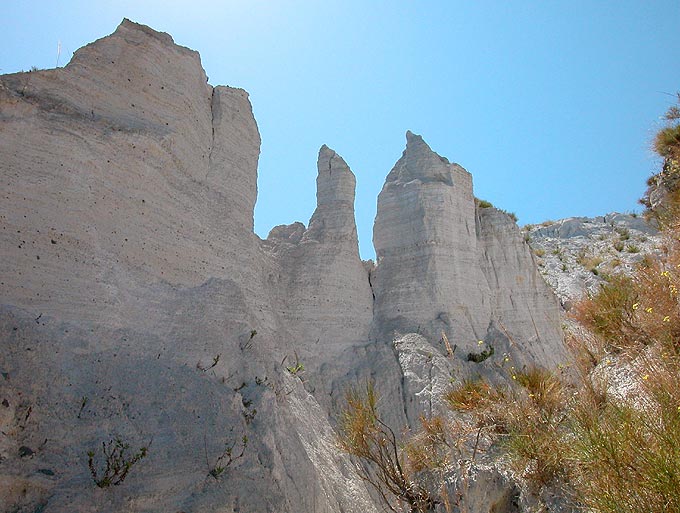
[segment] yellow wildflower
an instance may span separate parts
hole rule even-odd
[[[637,302],[633,304],[632,307],[633,310],[637,310],[639,306],[639,302],[638,304]]]

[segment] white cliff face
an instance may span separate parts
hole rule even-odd
[[[434,154],[420,136],[408,132],[406,150],[388,176],[378,199],[378,209],[374,230],[377,264],[371,278],[375,295],[375,322],[378,333],[383,334],[391,330],[427,333],[431,338],[438,339],[443,330],[455,344],[467,349],[485,334],[490,313],[489,290],[478,263],[477,242],[475,230],[475,211],[471,175],[461,167]]]
[[[454,353],[450,360],[450,373],[460,375],[491,374],[503,366],[532,364],[550,366],[564,362],[566,358],[560,328],[559,305],[536,269],[531,253],[514,222],[505,214],[493,208],[477,210],[472,192],[472,177],[462,168],[435,154],[420,137],[408,132],[406,151],[388,176],[378,201],[378,212],[374,230],[377,264],[371,278],[376,299],[374,325],[376,337],[389,340],[409,332],[424,334],[438,354],[446,354],[444,334]],[[400,360],[406,360],[400,350]]]
[[[245,262],[252,258],[256,240],[247,230],[252,224],[259,137],[247,95],[243,90],[209,87],[197,53],[172,44],[170,37],[125,21],[114,34],[80,49],[66,68],[5,76],[2,80],[2,173],[6,180],[4,230],[3,293],[33,310],[111,324],[128,325],[130,315],[137,315],[137,307],[126,309],[131,286],[144,286],[157,281],[183,286],[196,286],[210,277],[231,277],[224,260],[239,256]],[[61,288],[71,292],[57,300],[53,291]],[[234,223],[222,222],[226,216]]]
[[[367,345],[373,316],[373,301],[368,274],[359,257],[357,235],[354,214],[355,177],[343,159],[325,145],[319,150],[317,185],[317,206],[306,229],[300,224],[274,228],[265,242],[265,250],[272,255],[277,271],[276,293],[281,305],[281,315],[294,343],[287,354],[291,360],[294,354],[306,367],[305,377],[311,390],[320,387],[319,400],[326,404],[329,396],[334,390],[334,380],[342,380],[352,366],[353,347]]]
[[[569,356],[562,343],[563,337],[560,320],[561,311],[556,297],[537,270],[531,249],[524,241],[521,233],[515,222],[509,215],[494,208],[478,208],[477,215],[480,264],[491,292],[492,311],[485,340],[490,344],[495,344],[495,350],[508,355],[516,367],[536,365],[552,368],[568,362]]]
[[[296,350],[286,326],[296,324],[279,302],[271,279],[282,270],[252,231],[260,139],[246,92],[238,89],[209,86],[197,53],[175,45],[169,36],[125,20],[115,33],[79,50],[66,68],[0,77],[0,174],[3,180],[0,280],[0,389],[3,432],[0,447],[0,509],[26,508],[54,512],[103,511],[375,511],[370,497],[345,456],[323,457],[334,443],[327,415],[280,360]],[[130,453],[147,446],[149,455],[133,467],[123,486],[97,489],[87,466],[87,451],[95,450],[95,464],[103,469],[102,443],[118,437],[130,445]],[[235,443],[235,455],[244,435],[249,439],[243,456],[215,476],[209,473],[227,462],[225,448]],[[370,298],[366,274],[356,254],[356,266],[366,281],[364,294]],[[314,307],[302,305],[304,315]]]
[[[0,76],[0,175],[3,181],[0,242],[0,509],[52,512],[183,511],[317,512],[375,512],[376,502],[346,456],[337,452],[330,417],[346,386],[371,377],[384,397],[385,415],[396,429],[440,408],[440,396],[452,380],[482,373],[500,380],[508,365],[559,363],[562,352],[557,305],[537,273],[531,255],[516,227],[500,211],[476,209],[470,173],[432,152],[419,136],[407,133],[407,147],[380,194],[374,237],[378,259],[374,269],[360,261],[354,215],[355,176],[341,157],[324,145],[318,155],[317,206],[307,228],[301,223],[274,228],[264,242],[252,232],[260,138],[246,91],[208,85],[197,53],[175,45],[170,36],[125,20],[114,33],[79,50],[66,68]],[[96,488],[88,467],[88,451],[95,451],[95,463],[102,472],[101,443],[118,438],[130,445],[130,451],[147,446],[149,455],[134,466],[122,486]]]

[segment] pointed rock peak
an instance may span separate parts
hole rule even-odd
[[[342,157],[335,152],[335,151],[324,144],[319,151],[317,166],[320,174],[327,171],[332,174],[333,171],[337,170],[341,172],[348,173],[354,176],[349,167]]]
[[[116,31],[129,30],[140,31],[168,45],[175,45],[174,41],[171,35],[167,33],[157,31],[145,25],[137,23],[126,18],[124,18]]]
[[[319,151],[317,185],[317,206],[310,220],[309,227],[305,233],[302,241],[309,240],[323,241],[334,240],[347,240],[358,247],[356,240],[356,228],[354,216],[354,205],[356,181],[354,175],[344,160],[333,150],[324,145]]]
[[[105,41],[113,36],[120,38],[127,44],[134,46],[136,52],[141,52],[145,48],[138,46],[150,40],[161,43],[161,46],[153,45],[158,52],[162,48],[170,49],[185,55],[190,55],[200,63],[200,55],[195,50],[176,44],[172,36],[168,33],[157,31],[150,27],[124,18],[111,36],[107,36],[96,41],[95,44]],[[74,56],[84,50],[90,44],[74,52]]]
[[[387,182],[408,182],[414,180],[419,180],[422,182],[431,182],[435,181],[442,182],[448,185],[453,185],[451,173],[451,165],[447,158],[442,157],[433,151],[420,135],[415,134],[409,130],[406,133],[407,144],[402,156],[387,177]]]
[[[421,136],[408,130],[406,134],[407,145],[404,154],[428,155],[434,157],[447,164],[450,163],[447,158],[441,156],[434,152]]]
[[[418,145],[425,145],[429,150],[429,147],[423,139],[421,135],[415,134],[409,130],[407,130],[406,135],[407,145],[407,149],[410,147],[414,147]]]
[[[336,156],[336,152],[324,144],[320,148],[318,156],[318,165],[320,170],[323,162],[325,163],[324,168],[329,166],[332,159]]]
[[[354,198],[356,181],[354,175],[342,157],[333,150],[324,144],[319,151],[317,166],[318,170],[317,183],[317,205],[319,206],[323,203],[335,201],[347,201],[354,202]]]

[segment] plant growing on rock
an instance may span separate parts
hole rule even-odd
[[[645,216],[655,218],[662,227],[678,229],[680,218],[680,93],[677,93],[677,104],[669,108],[665,115],[666,126],[657,132],[652,145],[654,150],[663,160],[663,164],[661,172],[651,177],[647,183],[649,187],[644,196],[640,201],[646,208]]]
[[[285,368],[292,375],[298,377],[303,381],[302,375],[305,369],[304,364],[300,360],[296,352],[295,353],[295,362]],[[287,356],[283,360],[282,365],[284,364]]]
[[[346,394],[346,404],[339,418],[339,429],[338,444],[343,451],[360,459],[362,464],[357,465],[358,475],[376,489],[383,501],[391,511],[398,512],[399,503],[406,504],[410,513],[425,513],[433,510],[437,502],[430,492],[418,481],[410,470],[407,460],[408,455],[399,442],[393,430],[382,420],[377,407],[378,397],[372,383],[368,383],[364,389],[351,388]],[[411,451],[416,451],[412,446]]]
[[[123,483],[132,467],[142,459],[147,456],[148,451],[148,447],[143,447],[138,451],[131,455],[126,453],[130,447],[128,443],[124,442],[118,437],[107,442],[102,442],[103,469],[98,465],[95,464],[95,451],[91,450],[87,452],[88,460],[88,465],[92,478],[97,486],[101,488],[106,488],[112,485],[116,486]]]
[[[456,413],[468,415],[477,427],[478,439],[482,436],[497,444],[509,454],[512,469],[531,483],[539,486],[551,483],[564,469],[561,432],[566,404],[565,387],[556,375],[541,368],[529,368],[520,372],[511,370],[512,386],[493,385],[481,379],[465,382],[451,389],[445,396],[448,405]]]
[[[204,436],[204,444],[206,463],[208,467],[208,475],[217,480],[229,466],[244,456],[248,443],[248,437],[244,434],[240,440],[241,444],[240,451],[237,455],[235,449],[237,443],[236,439],[235,441],[226,441],[224,450],[218,457],[212,465],[208,459],[207,443]]]

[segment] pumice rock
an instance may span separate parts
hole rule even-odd
[[[0,307],[0,395],[13,407],[0,443],[0,497],[5,509],[40,509],[51,512],[106,511],[299,511],[376,511],[371,497],[345,456],[323,457],[335,445],[327,416],[300,381],[286,370],[297,349],[293,322],[274,277],[291,273],[267,253],[252,227],[260,139],[247,94],[240,89],[209,86],[197,53],[175,45],[169,36],[125,20],[114,33],[79,50],[66,68],[0,76],[0,174],[3,178]],[[87,465],[90,450],[100,478],[106,464],[101,445],[114,439],[130,445],[129,455],[146,446],[147,456],[135,463],[121,486],[98,488]],[[227,465],[225,446],[239,451],[245,436],[244,456]],[[31,458],[18,457],[20,446],[35,448]],[[22,497],[12,491],[21,486],[31,492]],[[366,277],[356,252],[357,268]],[[54,472],[49,478],[38,469]]]
[[[432,151],[421,137],[408,132],[406,149],[388,176],[379,197],[374,232],[377,262],[371,277],[375,299],[374,331],[377,337],[390,337],[393,332],[425,333],[430,340],[440,340],[443,332],[462,354],[479,350],[479,341],[495,346],[495,351],[512,352],[519,361],[536,359],[535,363],[554,364],[565,358],[559,326],[559,305],[537,271],[530,251],[513,220],[507,215],[493,208],[477,208],[473,194],[471,175],[458,164],[452,164]],[[513,340],[522,342],[520,351],[511,348]]]
[[[554,365],[563,358],[558,304],[536,270],[533,258],[513,221],[498,210],[477,208],[470,173],[434,153],[420,137],[408,132],[405,153],[389,174],[379,198],[375,226],[376,266],[366,265],[359,257],[354,211],[355,177],[346,162],[326,145],[320,148],[317,167],[317,208],[308,223],[275,227],[265,241],[252,232],[260,138],[246,91],[208,84],[198,53],[175,44],[170,36],[125,19],[114,33],[80,49],[65,68],[0,76],[0,173],[4,189],[0,207],[0,509],[46,513],[208,511],[370,513],[380,511],[379,502],[358,475],[351,460],[337,450],[332,418],[347,386],[371,377],[384,395],[385,416],[397,430],[416,422],[419,412],[434,412],[451,377],[479,374],[500,378],[505,355],[522,364]],[[107,447],[125,447],[127,462],[143,451],[119,486],[105,486]]]

